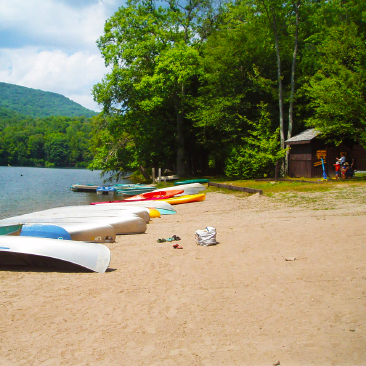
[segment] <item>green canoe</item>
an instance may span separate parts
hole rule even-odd
[[[208,183],[209,181],[209,179],[191,179],[193,180],[179,181],[174,183],[174,185],[180,185],[194,183]]]
[[[11,225],[7,225],[5,226],[0,225],[0,235],[19,235],[23,225],[21,224],[15,224]]]

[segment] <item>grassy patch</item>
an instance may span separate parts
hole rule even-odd
[[[258,189],[262,190],[265,195],[271,196],[275,193],[286,192],[325,192],[336,188],[359,187],[366,187],[366,180],[357,178],[350,180],[332,180],[324,181],[317,179],[307,179],[305,180],[313,183],[304,182],[300,179],[292,181],[261,181],[249,180],[227,181],[223,181],[222,183],[235,185],[236,186]]]

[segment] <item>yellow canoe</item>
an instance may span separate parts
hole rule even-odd
[[[176,197],[172,197],[164,200],[165,201],[172,205],[177,204],[187,203],[192,202],[197,202],[204,201],[206,197],[205,193],[199,193],[197,194],[189,195],[185,195]]]
[[[151,207],[147,208],[149,209],[150,218],[160,218],[161,216],[160,212],[155,208]]]

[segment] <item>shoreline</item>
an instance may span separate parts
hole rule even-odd
[[[105,274],[35,270],[13,271],[0,271],[1,307],[2,311],[0,365],[109,365],[113,363],[128,365],[271,365],[279,361],[283,365],[366,365],[366,328],[365,225],[366,207],[358,189],[354,198],[336,198],[334,192],[319,194],[333,209],[317,209],[318,202],[292,206],[261,195],[241,196],[209,192],[203,202],[176,205],[177,214],[153,218],[145,234],[118,236],[116,243],[106,244],[110,249],[112,257],[109,269]],[[196,246],[194,232],[207,226],[216,227],[218,245],[207,247]],[[177,234],[181,241],[158,243],[157,238],[167,238]],[[172,248],[176,242],[184,248],[180,250]]]

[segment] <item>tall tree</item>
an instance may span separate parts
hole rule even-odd
[[[323,135],[339,143],[345,138],[350,137],[359,142],[366,148],[366,58],[365,35],[358,35],[358,27],[352,23],[330,28],[325,38],[319,46],[320,58],[320,69],[309,79],[309,83],[304,88],[311,100],[310,105],[314,112],[313,117],[309,118],[308,124],[322,131]]]
[[[188,101],[195,88],[198,52],[201,43],[206,36],[213,11],[209,0],[172,0],[159,7],[155,1],[137,0],[129,0],[126,6],[122,7],[107,21],[104,34],[97,43],[106,63],[111,69],[102,82],[94,86],[93,94],[96,101],[103,105],[105,114],[114,116],[114,122],[108,128],[119,126],[118,130],[123,134],[127,133],[137,146],[141,137],[141,131],[148,127],[152,137],[160,137],[161,129],[165,129],[166,136],[175,136],[175,141],[168,138],[164,142],[169,146],[176,145],[176,170],[178,175],[186,174],[185,157],[185,141]],[[141,156],[134,156],[143,163],[148,162]],[[168,123],[163,127],[158,123],[159,119]],[[134,129],[137,120],[142,129]]]

